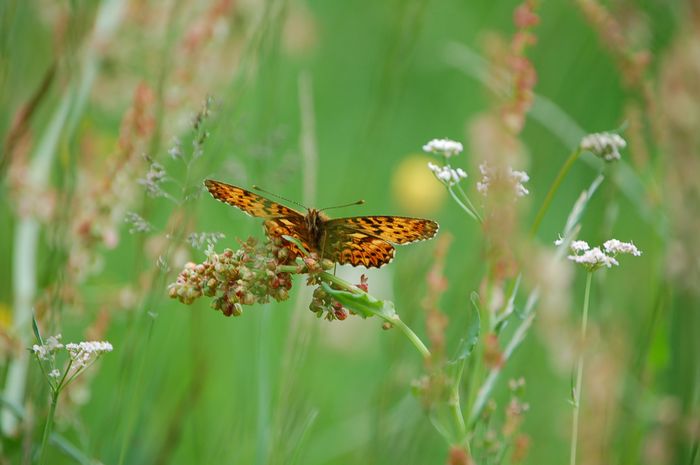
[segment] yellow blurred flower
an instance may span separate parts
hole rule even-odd
[[[421,216],[433,213],[441,207],[447,194],[443,185],[439,182],[428,168],[428,163],[433,159],[423,155],[409,155],[402,160],[394,172],[392,183],[392,190],[396,203],[406,212],[411,215]]]
[[[12,311],[10,307],[4,302],[0,302],[0,329],[6,330],[6,331],[10,329],[12,322]]]

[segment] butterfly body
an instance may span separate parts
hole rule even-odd
[[[206,180],[205,185],[214,198],[240,209],[250,216],[263,218],[267,235],[271,237],[291,236],[297,239],[308,252],[316,252],[320,256],[341,264],[362,265],[366,267],[380,267],[392,260],[395,252],[393,244],[403,244],[433,238],[438,229],[438,224],[432,220],[394,216],[362,216],[332,219],[320,210],[309,208],[305,214],[238,187],[212,180]],[[295,245],[290,243],[289,248],[298,254],[302,255]]]

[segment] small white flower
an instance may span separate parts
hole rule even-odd
[[[562,245],[564,242],[564,237],[563,239],[560,235],[554,242],[555,245],[558,246]]]
[[[510,177],[514,184],[517,197],[523,197],[529,194],[529,190],[523,186],[523,183],[528,182],[530,178],[526,172],[522,171],[515,171],[509,168],[510,173]]]
[[[52,369],[48,374],[49,377],[56,379],[60,377],[61,375],[60,371],[57,369]]]
[[[457,183],[462,179],[467,177],[467,173],[461,168],[454,169],[449,166],[439,166],[429,162],[428,167],[440,181],[449,186],[451,186]]]
[[[586,251],[581,255],[572,255],[568,256],[568,259],[583,265],[592,270],[599,268],[602,266],[609,267],[620,265],[614,258],[607,255],[598,247],[594,248]]]
[[[590,247],[588,243],[584,241],[578,240],[577,241],[573,241],[570,246],[570,247],[572,251],[577,253],[582,252],[584,252],[590,249]]]
[[[56,336],[52,336],[48,337],[45,343],[45,345],[48,351],[53,352],[64,347],[60,342],[60,340],[62,336],[61,334],[57,334]]]
[[[44,345],[39,345],[35,344],[31,347],[34,353],[39,359],[43,360],[47,360],[48,358],[48,351]]]
[[[463,151],[463,145],[459,142],[444,138],[445,139],[433,139],[423,146],[423,150],[428,153],[439,154],[449,157],[457,155]]]
[[[43,345],[34,344],[32,347],[32,350],[37,357],[42,360],[47,360],[58,350],[64,347],[60,342],[61,334],[57,334],[56,336],[52,336],[48,337]]]
[[[523,171],[516,171],[509,167],[507,175],[508,180],[513,186],[516,197],[523,197],[529,194],[529,190],[522,184],[529,181],[529,175]],[[483,163],[479,165],[479,169],[482,175],[482,179],[476,184],[477,191],[483,195],[487,195],[491,182],[492,178],[498,179],[502,175],[489,167],[487,163]]]
[[[431,162],[428,162],[428,167],[431,171],[437,175],[441,170],[441,167]]]
[[[621,157],[619,150],[626,147],[626,142],[620,135],[615,133],[604,132],[586,135],[580,142],[580,148],[590,152],[608,162],[619,160]]]
[[[113,349],[112,345],[108,342],[96,341],[85,341],[87,342],[73,343],[68,343],[65,347],[68,351],[72,361],[79,367],[84,367],[88,365],[98,358],[103,352],[111,352]]]
[[[610,239],[604,243],[604,248],[607,253],[615,255],[618,254],[630,254],[634,256],[640,256],[641,253],[634,244],[630,243],[623,242],[616,239]]]

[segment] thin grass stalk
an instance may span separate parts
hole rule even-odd
[[[538,299],[538,294],[537,289],[531,292],[523,312],[526,315],[514,333],[511,339],[504,350],[502,356],[503,363],[490,369],[488,374],[484,382],[479,390],[469,415],[468,426],[472,429],[491,395],[497,379],[501,372],[502,368],[512,355],[517,347],[521,344],[534,320],[535,313],[532,311]]]
[[[59,392],[58,388],[52,391],[51,396],[51,403],[43,433],[40,451],[39,465],[44,465],[46,462],[46,453],[48,441],[52,430],[53,426]]]
[[[588,271],[587,276],[584,298],[583,312],[581,324],[581,348],[577,363],[576,373],[575,388],[573,392],[573,409],[572,430],[570,456],[570,465],[576,465],[576,459],[578,440],[579,418],[580,410],[581,392],[583,375],[584,353],[584,345],[586,337],[591,284],[593,272]]]
[[[481,224],[481,219],[477,216],[476,212],[471,210],[462,200],[458,198],[453,189],[452,186],[448,186],[448,191],[457,204],[473,219]]]
[[[564,179],[582,152],[579,146],[569,156],[560,170],[546,195],[546,196],[535,218],[530,231],[530,236],[534,237],[556,193]]]

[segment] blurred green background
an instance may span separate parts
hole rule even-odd
[[[446,345],[453,351],[468,321],[471,292],[480,292],[489,269],[483,230],[460,210],[428,172],[421,146],[434,137],[462,140],[466,149],[453,163],[470,173],[464,187],[473,195],[483,155],[475,154],[473,122],[509,98],[496,77],[514,32],[515,1],[324,2],[320,1],[93,1],[48,2],[4,0],[0,5],[0,129],[3,142],[0,217],[0,313],[5,394],[10,366],[33,341],[28,321],[17,320],[17,298],[24,269],[37,286],[30,300],[44,334],[62,333],[64,340],[108,339],[116,348],[60,399],[55,431],[64,443],[52,446],[50,463],[194,463],[399,464],[448,463],[448,448],[412,392],[411,383],[425,371],[421,358],[398,331],[382,331],[380,322],[353,317],[341,322],[318,321],[307,309],[311,294],[298,276],[289,301],[247,308],[239,319],[210,310],[205,298],[189,307],[167,298],[166,289],[186,260],[203,261],[204,253],[183,241],[190,232],[224,232],[217,248],[237,247],[236,238],[262,237],[260,222],[201,194],[201,180],[209,177],[249,188],[254,184],[310,206],[325,207],[364,198],[366,205],[334,211],[334,215],[387,214],[427,216],[440,222],[440,234],[453,236],[444,271],[449,285],[439,303],[449,320]],[[644,253],[595,276],[591,308],[592,332],[581,427],[580,463],[698,463],[699,308],[698,299],[698,138],[700,19],[693,1],[539,2],[535,44],[526,52],[537,73],[534,104],[520,135],[517,168],[528,171],[530,196],[519,202],[518,260],[524,277],[522,296],[543,279],[556,278],[540,258],[552,245],[576,199],[602,169],[606,178],[585,212],[579,237],[597,245],[612,237],[634,242]],[[528,464],[561,463],[568,459],[574,350],[585,274],[564,263],[558,306],[537,320],[499,379],[494,398],[501,412],[509,403],[507,379],[524,377],[529,408],[520,430],[529,438]],[[371,294],[393,300],[404,321],[424,337],[426,281],[435,245],[433,241],[401,248],[392,264],[369,273]],[[579,160],[556,195],[535,239],[523,239],[555,176],[583,134],[620,128],[629,143],[621,163],[605,167],[588,155]],[[48,405],[45,380],[31,359],[18,429],[3,436],[2,463],[28,463],[40,440]],[[186,164],[168,156],[174,146],[191,152],[193,119],[208,95],[213,99],[202,156]],[[162,164],[169,175],[165,186],[177,202],[147,197],[138,181],[149,169],[144,155]],[[147,234],[131,234],[123,215],[136,211],[155,228]],[[33,256],[19,245],[27,219],[39,228]],[[638,75],[629,69],[638,57],[644,62]],[[360,270],[339,271],[357,283]],[[493,423],[474,433],[480,438]]]

